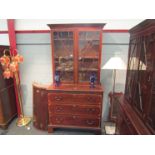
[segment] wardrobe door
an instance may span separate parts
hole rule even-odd
[[[147,56],[147,75],[145,80],[146,85],[147,97],[146,95],[147,99],[147,111],[146,116],[147,122],[149,125],[149,126],[155,135],[155,33],[151,35],[148,42],[150,43],[148,43]]]
[[[9,123],[10,123],[13,118],[17,115],[16,100],[14,85],[14,83],[13,78],[8,79],[4,79],[3,74],[3,69],[1,63],[0,66],[0,126],[4,128],[7,128]],[[5,48],[6,49],[9,49],[9,47],[7,46],[0,46],[0,57],[2,57],[4,53]],[[9,53],[8,51],[4,54],[9,55]]]
[[[153,129],[153,133],[155,134],[155,74],[154,76],[154,80],[152,88],[152,92],[151,96],[150,105],[148,118],[148,122],[152,129]]]

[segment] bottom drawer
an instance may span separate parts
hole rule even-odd
[[[100,119],[98,118],[83,118],[79,116],[75,115],[71,116],[70,115],[68,116],[64,115],[66,116],[62,115],[55,115],[51,117],[50,116],[50,121],[49,119],[50,125],[59,125],[74,126],[89,127],[100,127]]]

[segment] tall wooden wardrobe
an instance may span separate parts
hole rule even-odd
[[[121,134],[155,134],[155,19],[150,19],[144,21],[136,26],[130,30],[130,42],[129,46],[128,65],[126,82],[125,95],[120,98],[119,101],[120,104],[118,120],[118,127]]]
[[[17,114],[16,103],[16,99],[14,87],[14,82],[12,78],[8,79],[4,79],[3,76],[3,70],[1,64],[0,66],[0,127],[4,129],[5,129],[9,126],[8,125],[11,121]],[[0,58],[3,54],[4,49],[9,49],[9,47],[7,46],[0,46]],[[7,54],[9,54],[8,52]]]

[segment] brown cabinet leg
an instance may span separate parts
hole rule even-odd
[[[53,133],[54,129],[52,127],[48,127],[48,133]]]
[[[1,128],[4,130],[8,129],[8,125],[7,124],[5,125],[0,125],[0,129]]]
[[[101,130],[96,130],[96,135],[101,135],[102,134]]]

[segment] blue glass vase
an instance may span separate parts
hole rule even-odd
[[[90,76],[90,88],[95,88],[95,85],[96,77],[94,73],[93,72]]]
[[[56,72],[55,75],[54,79],[55,81],[55,86],[59,86],[60,84],[60,76],[58,72]]]

